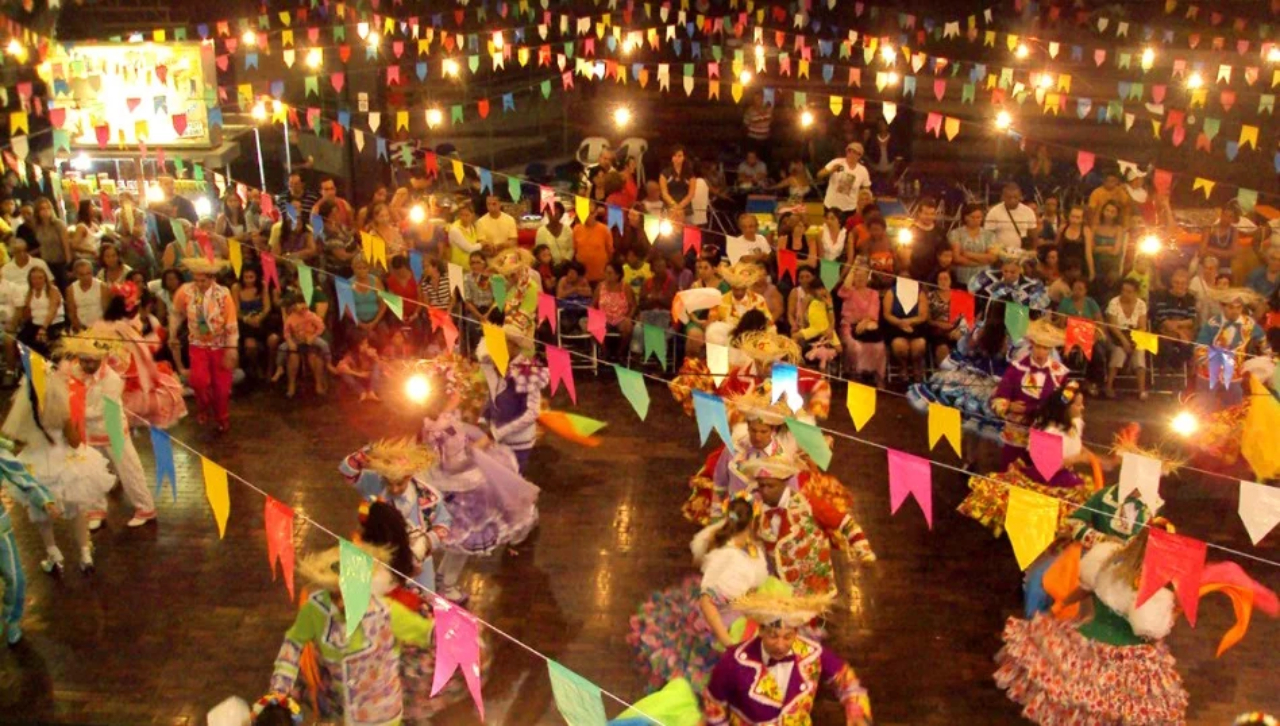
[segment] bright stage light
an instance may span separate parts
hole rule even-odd
[[[1155,235],[1147,235],[1141,239],[1139,246],[1139,252],[1144,255],[1153,256],[1158,254],[1163,248],[1163,244],[1159,237]]]
[[[1199,422],[1196,416],[1189,411],[1184,410],[1178,413],[1170,422],[1170,427],[1174,432],[1183,437],[1188,437],[1194,434],[1199,428]]]
[[[1204,84],[1204,80],[1200,73],[1194,72],[1187,78],[1187,88],[1194,90],[1201,88]]]
[[[1016,58],[1020,60],[1025,59],[1029,57],[1030,51],[1028,47],[1025,43],[1019,43],[1014,52]]]
[[[1153,66],[1155,57],[1154,49],[1150,48],[1145,48],[1141,57],[1141,65],[1144,70],[1148,70]]]
[[[1011,127],[1012,118],[1009,112],[1001,110],[997,115],[995,122],[997,129],[1002,130],[1006,130]]]
[[[426,120],[429,128],[433,129],[439,126],[443,120],[443,115],[441,110],[437,108],[431,108],[426,111]]]
[[[890,44],[886,44],[881,46],[880,54],[883,60],[887,64],[893,64],[897,59],[897,50]]]
[[[492,42],[495,49],[501,50],[504,46],[505,42],[502,33],[499,31],[494,31],[492,38]]]
[[[86,154],[82,153],[70,160],[70,165],[75,171],[85,172],[90,170],[92,163],[91,159]]]
[[[422,204],[414,204],[409,211],[409,219],[411,223],[417,225],[423,223],[426,218],[426,211]]]
[[[381,40],[379,34],[375,33],[370,33],[367,39],[367,43],[370,48],[377,48],[379,45]]]
[[[1049,73],[1043,73],[1038,77],[1037,82],[1038,87],[1046,90],[1052,87],[1054,83],[1053,78]]]
[[[419,405],[425,403],[429,397],[431,392],[431,387],[428,378],[421,373],[412,375],[406,382],[405,387],[405,393],[408,399],[412,402]]]
[[[632,119],[632,113],[627,107],[618,107],[613,112],[613,119],[616,126],[620,129],[626,128],[630,123]]]
[[[899,81],[899,74],[891,70],[886,77],[886,81],[888,86],[895,86]]]
[[[903,228],[898,231],[896,241],[901,246],[908,246],[912,244],[913,240],[913,235],[910,229]]]
[[[198,197],[194,202],[194,207],[199,218],[212,217],[213,210],[211,201],[206,197]]]
[[[808,110],[804,110],[800,117],[800,124],[802,128],[810,128],[814,122],[814,116],[812,112]]]
[[[660,221],[659,228],[659,236],[669,236],[673,233],[674,229],[671,221],[664,219]]]
[[[306,64],[309,68],[318,69],[322,64],[323,60],[322,51],[318,48],[313,48],[308,51],[306,59]]]
[[[1273,63],[1280,63],[1280,46],[1272,46],[1268,52],[1266,58],[1267,61]]]
[[[256,33],[251,30],[246,30],[241,37],[242,42],[247,46],[256,46],[258,39]]]
[[[745,86],[749,85],[754,77],[751,72],[747,70],[743,70],[739,75],[739,79],[740,85]]]
[[[459,65],[456,60],[447,57],[443,62],[442,67],[444,75],[450,77],[457,77],[459,73],[460,69]]]
[[[266,120],[268,116],[268,112],[264,103],[258,102],[251,108],[251,115],[254,120],[260,122]]]
[[[145,192],[145,198],[148,203],[157,203],[165,201],[165,196],[163,190],[156,184],[149,184]]]

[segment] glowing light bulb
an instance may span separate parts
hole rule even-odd
[[[145,198],[148,203],[157,203],[165,201],[165,196],[163,191],[157,184],[152,184],[147,187],[145,194]]]
[[[908,246],[912,244],[913,240],[913,235],[910,229],[903,228],[898,231],[896,239],[897,243],[901,246]]]
[[[753,74],[747,70],[743,70],[739,75],[739,79],[740,85],[745,86],[749,85],[753,78]]]
[[[82,153],[72,159],[70,163],[71,167],[75,170],[83,172],[88,171],[91,167],[92,161],[86,154]]]
[[[897,59],[897,50],[892,45],[886,44],[881,46],[880,54],[885,64],[893,64]]]
[[[447,57],[443,62],[442,67],[444,75],[452,77],[456,77],[459,73],[460,69],[459,65],[456,60]]]
[[[212,202],[206,197],[200,197],[194,201],[194,207],[199,218],[212,217]]]
[[[613,113],[613,118],[615,125],[619,128],[626,128],[632,120],[632,113],[627,107],[617,107]]]
[[[6,52],[10,55],[19,58],[26,56],[26,50],[24,45],[16,39],[11,39],[6,47]]]
[[[756,60],[759,62],[764,60],[766,53],[764,46],[759,44],[755,46],[754,52]]]
[[[1139,252],[1144,255],[1153,256],[1158,254],[1163,248],[1163,244],[1160,238],[1155,235],[1147,235],[1141,239],[1139,246]]]
[[[894,71],[890,71],[886,76],[887,85],[892,86],[897,85],[899,78],[898,74]]]
[[[425,207],[421,204],[414,204],[409,211],[409,219],[411,223],[417,225],[423,223],[426,218],[426,212]]]
[[[1052,87],[1054,82],[1052,76],[1048,73],[1044,73],[1039,76],[1037,83],[1038,86],[1043,89],[1048,89]]]
[[[809,128],[814,122],[814,116],[812,112],[808,110],[802,112],[800,119],[800,124],[802,128]]]
[[[505,42],[502,33],[499,31],[494,31],[492,38],[492,42],[495,49],[501,50],[504,46]]]
[[[1144,70],[1150,69],[1154,65],[1155,53],[1153,48],[1145,48],[1141,57],[1141,65]]]
[[[431,389],[430,383],[425,375],[419,373],[413,375],[408,378],[405,384],[405,393],[407,398],[413,403],[418,404],[422,404],[426,402],[430,395]]]
[[[433,129],[439,126],[443,120],[443,115],[441,110],[437,108],[431,108],[426,111],[426,120],[429,128]]]
[[[308,51],[306,59],[306,64],[309,68],[316,69],[322,65],[323,59],[322,51],[318,48],[313,48]]]
[[[370,29],[369,23],[365,22],[361,22],[357,24],[357,34],[361,39],[365,39],[369,35]]]
[[[997,115],[995,123],[997,128],[1001,130],[1006,130],[1011,126],[1012,118],[1009,112],[1001,110]]]
[[[1029,57],[1030,51],[1025,43],[1019,43],[1014,52],[1015,57],[1021,60]]]
[[[1194,90],[1201,88],[1204,84],[1204,80],[1200,73],[1194,72],[1187,78],[1187,87]]]
[[[1184,437],[1188,437],[1194,434],[1199,428],[1199,422],[1196,416],[1192,412],[1184,410],[1175,415],[1170,424],[1170,428],[1179,435]]]
[[[629,55],[633,52],[635,45],[633,41],[629,38],[624,40],[621,46],[621,52],[624,56]]]
[[[1266,61],[1273,63],[1280,63],[1280,46],[1272,46],[1268,51],[1266,57]]]
[[[659,228],[659,236],[669,236],[673,233],[674,229],[671,221],[664,219],[660,221]]]
[[[242,34],[241,41],[248,46],[256,46],[258,39],[256,33],[251,30],[247,30]]]
[[[278,114],[284,112],[285,106],[281,101],[277,99],[272,101],[272,106],[274,113]]]
[[[379,34],[375,33],[370,33],[367,39],[368,47],[375,48],[379,46],[381,40]]]
[[[251,114],[252,118],[260,122],[266,120],[268,114],[264,103],[258,102],[252,107]]]

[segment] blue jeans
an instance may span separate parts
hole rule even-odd
[[[0,535],[0,579],[4,586],[2,618],[5,624],[17,624],[21,618],[25,607],[25,576],[19,559],[17,542],[11,529]]]
[[[380,379],[380,366],[375,364],[369,372],[368,378],[363,378],[348,374],[343,374],[342,378],[345,384],[353,391],[359,393],[368,393],[375,392]]]

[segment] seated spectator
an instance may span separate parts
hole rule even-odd
[[[807,265],[816,268],[819,260],[818,245],[819,245],[818,234],[810,235],[806,217],[802,214],[784,214],[779,221],[777,243],[777,250],[787,250],[793,254],[797,265]],[[778,273],[775,257],[772,269],[774,281],[781,285],[785,285],[787,289],[794,284],[794,280],[781,277]]]
[[[958,286],[967,288],[971,280],[997,261],[996,242],[994,233],[983,226],[985,212],[981,204],[969,203],[961,207],[960,216],[961,224],[952,229],[948,234],[948,241],[953,251],[953,260],[956,267],[956,282]]]
[[[934,360],[939,362],[946,359],[955,343],[959,341],[967,331],[962,322],[962,318],[952,321],[951,316],[952,271],[948,269],[940,269],[931,280],[932,284],[927,291],[921,289],[928,301],[928,339],[933,348]],[[944,250],[939,252],[949,254],[950,250]]]
[[[30,254],[28,250],[28,242],[16,236],[9,244],[9,260],[0,269],[0,277],[19,288],[22,296],[25,297],[28,275],[29,271],[34,268],[44,269],[46,276],[53,277],[46,262]]]
[[[546,246],[551,252],[554,265],[559,265],[574,258],[574,252],[573,229],[564,223],[565,211],[564,205],[557,201],[552,206],[551,213],[547,216],[545,224],[538,228],[535,235],[535,245]]]
[[[336,204],[328,200],[321,200],[315,208],[322,224],[321,234],[323,238],[322,258],[326,270],[341,277],[349,277],[351,273],[351,262],[355,256],[363,254],[362,242],[353,228],[341,222],[339,208]],[[389,249],[388,256],[395,256]]]
[[[684,332],[686,336],[686,356],[695,357],[701,355],[705,345],[705,330],[710,314],[710,309],[690,310],[686,307],[687,320],[684,324]],[[722,279],[716,265],[708,257],[698,257],[694,264],[694,276],[686,289],[695,290],[707,289],[716,290],[722,295],[730,290],[729,284]]]
[[[1110,348],[1109,361],[1104,397],[1115,398],[1114,381],[1121,370],[1128,367],[1134,372],[1137,382],[1139,400],[1145,401],[1148,397],[1146,389],[1146,352],[1137,349],[1130,332],[1134,330],[1144,331],[1148,328],[1147,305],[1140,299],[1138,283],[1130,278],[1121,282],[1120,294],[1109,302],[1106,310],[1107,330]]]
[[[590,282],[586,279],[584,266],[577,261],[571,260],[561,264],[556,289],[557,306],[560,316],[560,326],[566,326],[571,333],[585,320],[587,307],[593,305],[593,292]]]
[[[1183,343],[1161,341],[1159,357],[1183,368],[1190,362],[1197,330],[1196,317],[1196,300],[1189,290],[1190,273],[1184,268],[1178,268],[1171,274],[1169,290],[1154,292],[1149,306],[1152,331]]]
[[[1217,279],[1219,275],[1220,263],[1216,257],[1208,256],[1201,258],[1193,264],[1193,275],[1189,285],[1189,290],[1197,299],[1197,326],[1201,325],[1212,316],[1221,313],[1221,306],[1214,300],[1213,291],[1217,285]]]
[[[354,228],[359,229],[365,229],[371,221],[373,209],[380,204],[388,204],[391,199],[391,193],[387,185],[382,183],[376,184],[371,198],[368,204],[357,211]]]
[[[1266,298],[1273,296],[1280,287],[1280,246],[1272,245],[1267,254],[1265,266],[1257,268],[1248,276],[1246,285],[1261,297]]]
[[[52,346],[57,342],[65,326],[63,297],[43,267],[32,267],[28,273],[26,293],[19,319],[18,341],[47,358],[51,357]]]
[[[1070,285],[1063,277],[1060,262],[1060,252],[1054,243],[1048,243],[1037,248],[1036,253],[1037,264],[1034,275],[1044,287],[1052,305],[1055,305],[1070,294]]]
[[[644,214],[657,216],[661,216],[666,208],[666,203],[663,201],[660,184],[657,180],[646,181],[644,195],[637,203]]]
[[[1050,299],[1040,281],[1024,276],[1020,252],[1011,253],[1001,250],[1003,258],[1000,267],[990,269],[973,278],[970,283],[969,289],[971,293],[987,299],[986,306],[997,300],[1022,304],[1036,311],[1048,310]]]
[[[632,318],[636,308],[636,301],[631,287],[624,282],[622,265],[615,261],[608,261],[604,267],[604,277],[595,290],[594,306],[605,314],[608,329],[618,334],[618,341],[612,350],[608,350],[608,342],[606,339],[606,352],[616,359],[621,359],[631,339],[633,323]]]
[[[354,309],[354,320],[345,315],[341,318],[343,331],[342,339],[344,344],[349,345],[352,338],[351,333],[358,332],[376,348],[376,340],[380,339],[382,334],[382,323],[387,311],[385,303],[379,293],[385,290],[382,280],[372,270],[369,263],[363,255],[359,255],[352,262],[353,275],[350,279]]]
[[[1266,307],[1263,319],[1263,326],[1268,334],[1280,328],[1280,289],[1276,289],[1267,301]],[[1280,346],[1271,345],[1272,350],[1276,351],[1280,350]]]
[[[381,372],[381,363],[379,353],[363,330],[349,338],[347,352],[342,356],[336,365],[329,367],[329,372],[340,377],[344,384],[352,391],[359,394],[359,401],[380,401],[377,391]]]
[[[1078,346],[1064,352],[1067,364],[1075,370],[1085,370],[1087,390],[1090,396],[1097,395],[1098,387],[1106,377],[1107,332],[1100,324],[1105,322],[1100,306],[1088,293],[1088,284],[1082,277],[1076,276],[1071,283],[1071,294],[1060,301],[1056,309],[1059,315],[1085,319],[1094,323],[1094,343],[1087,356]]]
[[[1149,304],[1153,278],[1153,262],[1150,255],[1139,253],[1134,260],[1134,267],[1125,275],[1125,279],[1131,279],[1138,283],[1140,299]]]
[[[555,268],[556,264],[550,248],[545,245],[536,245],[533,250],[534,264],[533,269],[540,279],[541,291],[550,294],[554,295],[556,283]]]
[[[774,251],[772,243],[764,236],[759,234],[759,219],[753,214],[744,212],[738,217],[739,236],[731,236],[726,238],[726,255],[732,265],[740,261],[762,264],[772,256]]]
[[[281,220],[272,226],[269,241],[270,251],[278,258],[283,258],[313,266],[318,262],[320,252],[310,228],[310,221],[291,207],[282,214]]]
[[[762,297],[767,308],[770,319],[777,322],[779,331],[785,334],[790,334],[790,329],[787,324],[786,311],[786,301],[779,289],[766,273],[760,276],[751,288],[753,292]]]
[[[324,396],[327,392],[326,368],[330,359],[329,343],[324,339],[325,323],[321,317],[309,309],[302,296],[294,292],[288,292],[281,300],[286,312],[283,324],[283,343],[281,351],[285,358],[283,365],[278,368],[272,380],[278,380],[283,370],[287,375],[287,398],[293,398],[296,394],[299,373],[304,359],[312,375],[317,394]]]
[[[882,317],[885,322],[885,335],[894,358],[907,369],[907,376],[910,383],[923,382],[925,373],[925,358],[929,328],[928,323],[930,316],[927,296],[922,295],[909,312],[898,297],[894,288],[890,288],[885,293],[882,305]]]
[[[468,331],[468,340],[478,340],[481,335],[481,323],[485,320],[496,302],[492,287],[492,277],[489,271],[488,258],[481,252],[472,252],[470,259],[468,272],[464,275],[463,295],[464,321]]]
[[[640,256],[636,250],[632,248],[627,250],[624,256],[623,280],[632,290],[633,296],[639,297],[643,283],[651,277],[653,273],[649,262]]]
[[[812,293],[813,281],[818,277],[814,266],[803,264],[797,266],[796,277],[796,285],[787,293],[786,304],[786,317],[789,329],[797,332],[807,326],[807,320],[809,299]]]
[[[482,251],[484,247],[479,238],[477,229],[475,225],[475,212],[469,203],[462,203],[455,211],[454,222],[449,226],[448,236],[450,247],[448,261],[464,269],[468,266],[471,253]]]
[[[486,199],[486,213],[475,221],[475,230],[476,240],[490,252],[516,245],[518,237],[518,228],[514,218],[502,210],[501,200],[495,195],[491,194]]]
[[[737,188],[748,191],[764,187],[768,180],[768,169],[766,164],[762,161],[754,150],[748,150],[744,159],[737,167]]]
[[[316,203],[306,210],[308,217],[320,212],[319,207],[327,202],[333,205],[333,211],[328,215],[321,213],[321,217],[331,217],[334,224],[350,228],[356,221],[356,214],[349,202],[338,196],[336,180],[332,177],[326,176],[320,180],[320,195]]]
[[[645,266],[651,268],[651,274],[643,280],[639,292],[637,305],[639,321],[643,324],[669,331],[672,323],[671,309],[677,290],[677,280],[671,272],[666,258],[659,254],[654,254]],[[632,335],[632,351],[643,353],[643,329],[637,326]]]
[[[74,333],[80,333],[101,319],[109,298],[109,287],[93,275],[93,262],[85,258],[78,258],[72,265],[72,281],[65,289],[64,298],[69,329]]]
[[[108,287],[121,284],[126,280],[132,271],[131,267],[124,263],[119,247],[114,242],[104,242],[99,249],[97,278],[103,281]]]
[[[810,196],[815,182],[802,161],[796,160],[789,165],[787,175],[777,184],[770,188],[774,191],[782,191],[786,193],[789,204],[799,202]]]
[[[841,353],[842,345],[837,332],[833,301],[831,296],[812,267],[803,266],[798,269],[798,283],[793,293],[797,298],[797,307],[803,306],[803,310],[797,310],[794,318],[792,337],[800,344],[805,361],[816,362],[818,370],[825,371],[832,360],[836,359]]]
[[[242,268],[240,279],[231,286],[231,297],[237,308],[237,318],[239,323],[240,363],[246,374],[253,378],[266,378],[271,376],[277,348],[280,342],[279,331],[271,327],[272,297],[263,284],[260,271],[255,267],[247,266]]]
[[[119,206],[116,211],[114,231],[125,263],[132,268],[146,271],[148,276],[156,274],[158,265],[152,245],[147,239],[147,229],[145,215],[142,209],[138,207],[132,194],[122,191],[118,198]],[[225,201],[223,215],[227,214]]]
[[[1055,244],[1058,238],[1059,232],[1065,227],[1066,221],[1060,207],[1060,199],[1056,196],[1051,195],[1044,198],[1043,206],[1039,211],[1039,233],[1034,241],[1037,247],[1049,244]]]
[[[842,301],[841,326],[840,334],[844,348],[846,365],[860,377],[872,376],[877,388],[884,384],[886,372],[886,360],[883,333],[880,327],[881,303],[879,291],[869,286],[871,272],[867,258],[858,258],[837,292]]]
[[[76,220],[75,224],[69,227],[67,233],[72,253],[72,261],[79,259],[93,260],[97,255],[102,236],[102,213],[90,199],[82,199],[77,207]]]
[[[165,269],[174,268],[181,269],[182,260],[195,257],[207,257],[211,254],[215,259],[228,260],[228,248],[226,239],[214,233],[214,223],[212,219],[204,218],[194,226],[184,220],[173,218],[172,223],[176,239],[167,245],[162,255],[162,264]],[[182,237],[178,238],[179,233]]]

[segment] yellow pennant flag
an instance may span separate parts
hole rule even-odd
[[[31,370],[31,383],[36,394],[38,408],[43,410],[46,394],[46,381],[48,361],[42,356],[35,351],[28,348]]]
[[[874,415],[876,411],[876,389],[861,383],[849,382],[846,403],[850,415],[857,431],[861,431]]]
[[[1246,125],[1242,125],[1239,140],[1239,147],[1242,148],[1248,145],[1252,146],[1256,151],[1259,131],[1258,126]]]
[[[10,112],[10,121],[9,126],[10,134],[29,134],[29,123],[27,113],[22,111]]]
[[[731,83],[731,95],[735,103],[740,103],[743,93],[743,86],[739,83]]]
[[[581,196],[575,196],[575,213],[579,222],[585,222],[589,216],[591,203],[589,198]]]
[[[960,128],[960,120],[953,117],[947,117],[944,122],[944,131],[949,142],[952,140],[958,135]]]
[[[228,254],[230,262],[237,278],[241,276],[242,262],[242,252],[240,242],[232,238],[228,238]]]
[[[384,271],[389,269],[387,260],[386,243],[384,239],[380,236],[375,235],[372,240],[373,264],[380,265]]]
[[[216,463],[202,456],[202,469],[207,499],[213,512],[218,527],[220,539],[224,537],[230,508],[227,473],[225,469]]]
[[[1026,570],[1055,539],[1059,515],[1059,501],[1035,491],[1018,487],[1009,487],[1004,526],[1014,550],[1020,569]]]
[[[1193,191],[1201,189],[1204,189],[1205,198],[1208,199],[1211,195],[1216,182],[1202,178],[1196,177],[1193,183]]]
[[[1136,330],[1130,330],[1130,335],[1137,350],[1148,352],[1153,355],[1157,355],[1159,347],[1159,336],[1153,333]]]
[[[153,31],[153,42],[160,43],[165,43],[166,41],[167,34],[165,29],[157,29]]]
[[[396,113],[396,131],[404,130],[408,132],[409,126],[409,115],[407,111],[401,110]]]
[[[520,47],[517,52],[517,58],[521,67],[527,66],[530,56],[530,50],[526,47]]]
[[[957,456],[962,456],[962,439],[961,416],[958,409],[935,403],[930,403],[928,407],[928,433],[930,449],[933,450],[940,438],[946,438],[951,445]]]
[[[829,101],[829,106],[833,115],[838,116],[842,113],[844,100],[841,96],[832,96]]]
[[[367,262],[372,263],[374,256],[374,247],[373,236],[367,232],[361,231],[360,236],[361,244],[364,257]]]
[[[452,167],[455,179],[458,184],[462,184],[465,177],[465,170],[462,162],[455,158],[452,162]]]
[[[500,374],[505,375],[509,364],[509,354],[506,335],[503,329],[490,323],[483,323],[483,334],[485,345],[491,359],[497,368]]]
[[[1151,120],[1153,132],[1153,137],[1158,140],[1161,136],[1161,131],[1162,125],[1160,120],[1156,119]]]

